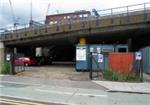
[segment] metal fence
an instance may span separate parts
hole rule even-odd
[[[144,64],[150,63],[150,62],[147,62],[147,58],[146,60],[144,56],[142,59],[142,57],[137,59],[136,53],[129,53],[125,52],[127,53],[111,52],[113,53],[104,54],[106,53],[100,53],[103,55],[102,59],[100,58],[102,61],[100,62],[97,60],[100,59],[95,56],[99,54],[91,53],[90,52],[89,69],[89,77],[92,81],[92,79],[96,79],[100,80],[102,77],[103,73],[108,71],[112,71],[116,73],[121,73],[127,76],[128,77],[130,75],[134,75],[135,79],[137,76],[139,79],[139,80],[143,81],[143,72],[144,68],[145,68],[149,66],[150,65],[147,65],[144,67]],[[109,76],[113,76],[111,75],[113,74],[109,75]],[[147,57],[148,56],[144,55],[145,56]]]
[[[12,66],[11,70],[11,74],[14,74],[12,75],[23,72],[27,70],[30,70],[30,67],[26,65],[24,65],[26,64],[22,62],[22,64],[20,61],[18,65],[16,62],[16,60],[19,60],[17,59],[24,56],[24,54],[11,54],[12,58],[11,56],[11,68]]]
[[[141,50],[143,57],[143,68],[144,72],[149,73],[150,73],[150,46],[148,46],[146,47]]]

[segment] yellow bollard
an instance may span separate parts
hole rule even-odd
[[[85,45],[86,43],[86,38],[83,38],[83,37],[79,39],[80,45]]]

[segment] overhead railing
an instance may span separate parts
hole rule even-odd
[[[97,12],[98,12],[100,16],[108,16],[120,14],[126,14],[134,12],[143,11],[150,11],[150,2],[146,3],[133,5],[124,6],[120,7],[112,8],[100,10],[97,10]]]

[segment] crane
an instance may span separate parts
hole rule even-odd
[[[32,14],[32,0],[30,0],[30,17],[29,26],[32,26],[33,24],[33,20],[32,17],[33,19]]]
[[[13,26],[14,24],[14,27],[18,26],[16,25],[20,23],[18,23],[19,18],[16,19],[14,12],[13,7],[11,0],[9,0],[9,2],[11,10],[12,16],[14,22]]]
[[[49,9],[51,5],[49,2],[48,7],[46,13],[46,17],[48,15]]]

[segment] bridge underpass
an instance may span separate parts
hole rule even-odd
[[[57,46],[61,45],[68,46],[74,46],[79,43],[79,39],[83,37],[86,39],[88,45],[89,44],[129,44],[129,39],[130,41],[130,51],[138,51],[139,49],[149,45],[150,33],[150,26],[149,22],[141,22],[143,23],[129,24],[116,26],[114,25],[102,28],[91,28],[80,30],[74,31],[64,32],[53,34],[50,33],[45,35],[34,36],[34,38],[31,34],[31,37],[25,38],[18,38],[11,40],[4,40],[4,43],[6,47],[25,46],[30,47],[47,46]],[[9,38],[11,37],[8,35],[10,37],[7,37],[7,34],[5,38]]]
[[[19,43],[5,43],[5,46],[8,48],[17,48],[17,53],[21,53],[25,55],[26,56],[35,56],[36,53],[35,50],[38,47],[46,47],[50,49],[50,56],[52,56],[54,62],[55,61],[75,61],[75,49],[77,44],[79,44],[79,40],[81,36],[69,36],[67,37],[51,39],[44,39],[29,41],[19,41]],[[143,30],[136,29],[136,30],[119,31],[103,33],[99,34],[93,34],[85,36],[84,37],[86,40],[87,44],[109,44],[114,45],[123,44],[127,44],[129,48],[129,51],[137,51],[146,46],[149,46],[150,44],[150,34],[148,30],[147,29]]]
[[[73,36],[72,35],[72,34],[59,38],[42,38],[38,40],[34,39],[35,38],[25,41],[27,40],[23,40],[11,41],[5,42],[5,46],[8,48],[18,48],[18,51],[21,53],[25,52],[27,55],[31,55],[35,54],[35,48],[38,47],[49,47],[55,49],[54,52],[56,53],[61,51],[62,53],[72,52],[72,54],[75,54],[75,48],[78,43],[79,45],[79,40],[82,36],[83,37],[86,39],[87,44],[114,44],[112,45],[119,44],[127,44],[130,49],[128,50],[133,51],[137,51],[146,46],[149,46],[150,44],[150,35],[149,26],[148,28],[142,29],[125,30],[121,31],[122,30],[115,31],[111,31],[100,33],[84,35],[83,34],[79,35],[78,34]],[[28,54],[31,52],[33,54]],[[64,51],[63,49],[64,47]]]
[[[35,55],[35,48],[40,46],[45,47],[54,47],[53,50],[54,52],[51,54],[56,54],[57,56],[54,60],[52,64],[53,65],[39,66],[32,66],[25,69],[28,69],[24,72],[17,74],[20,76],[27,76],[43,78],[58,79],[62,79],[81,80],[88,80],[89,75],[88,72],[81,72],[77,73],[75,70],[75,62],[75,47],[79,42],[79,37],[73,37],[71,38],[64,38],[53,40],[54,41],[48,40],[42,40],[35,42],[26,43],[26,42],[18,44],[11,45],[11,46],[8,43],[7,47],[12,47],[13,48],[15,47],[19,50],[16,50],[20,53],[24,53],[26,55],[31,55],[31,56]],[[145,46],[146,46],[150,45],[150,38],[148,35],[149,33],[142,35],[139,31],[137,32],[139,33],[135,34],[136,31],[124,31],[122,32],[106,33],[99,36],[96,34],[90,35],[86,37],[85,37],[87,41],[88,44],[117,44],[129,44],[131,43],[131,51],[136,51]],[[132,43],[128,41],[131,38]],[[52,56],[55,57],[55,55]],[[68,61],[70,62],[65,62]]]

